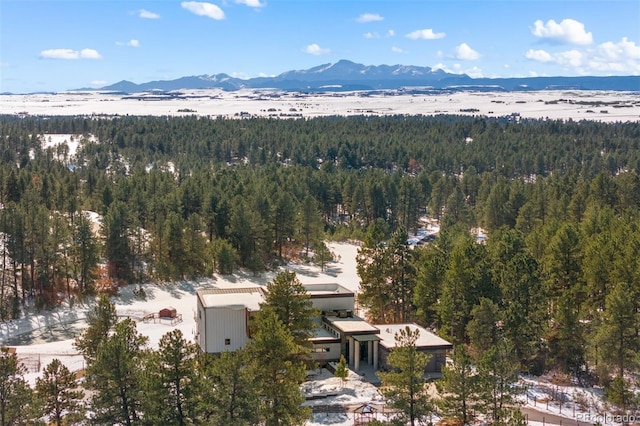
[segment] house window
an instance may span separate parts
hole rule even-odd
[[[225,338],[225,342],[224,340],[225,345],[230,345],[230,340],[229,338]]]

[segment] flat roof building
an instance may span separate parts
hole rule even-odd
[[[417,344],[419,350],[432,355],[427,371],[439,371],[444,363],[447,351],[453,347],[450,343],[416,324],[395,324],[373,325],[354,314],[355,300],[355,293],[336,283],[324,283],[320,284],[303,284],[310,297],[313,307],[319,312],[319,316],[314,319],[318,325],[311,340],[313,358],[322,365],[330,361],[337,361],[343,354],[356,373],[360,367],[360,361],[365,362],[377,370],[379,365],[386,366],[386,359],[390,350],[395,347],[395,333],[408,326],[413,330],[419,329],[420,335]],[[250,340],[249,323],[253,314],[258,312],[267,295],[266,287],[254,287],[224,288],[212,288],[197,291],[197,341],[203,351],[214,353],[237,350],[244,347]]]

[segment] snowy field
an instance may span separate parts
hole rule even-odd
[[[181,91],[179,96],[140,94],[133,96],[95,92],[66,92],[48,94],[0,95],[0,114],[39,115],[62,115],[66,116],[85,115],[134,115],[175,116],[194,115],[216,117],[238,117],[243,116],[276,117],[293,116],[312,117],[336,115],[363,115],[379,116],[400,114],[415,115],[459,114],[495,117],[516,114],[527,118],[589,120],[612,122],[640,121],[640,92],[574,91],[567,90],[526,92],[460,92],[448,94],[401,94],[391,91],[374,94],[363,92],[337,92],[318,94],[289,93],[265,89],[230,92],[214,89]]]

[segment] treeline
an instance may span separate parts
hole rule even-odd
[[[598,173],[612,181],[606,190],[613,191],[620,208],[633,208],[638,201],[633,197],[638,156],[638,124],[565,123],[549,121],[512,122],[500,120],[445,117],[327,118],[303,121],[273,120],[213,120],[193,118],[120,118],[101,120],[65,118],[0,120],[0,168],[3,244],[2,317],[16,315],[19,303],[30,297],[43,304],[56,302],[57,294],[89,291],[98,277],[107,275],[114,282],[182,279],[210,274],[215,269],[227,273],[239,266],[258,272],[298,253],[326,252],[320,242],[325,231],[342,236],[362,237],[364,228],[380,217],[393,228],[416,229],[418,217],[427,211],[438,219],[445,211],[451,220],[494,227],[503,223],[514,227],[520,208],[564,209],[560,202],[577,190],[576,185],[588,186]],[[80,151],[72,158],[65,144],[44,150],[40,135],[69,132],[80,138]],[[81,211],[97,211],[103,217],[99,239],[93,238]],[[532,196],[547,197],[535,206],[524,203]],[[101,258],[108,260],[106,273],[95,268]],[[621,169],[630,171],[612,179]]]
[[[441,234],[433,243],[411,250],[405,245],[406,233],[400,230],[387,237],[388,224],[380,221],[370,228],[358,256],[358,272],[362,281],[359,302],[376,322],[415,321],[433,328],[460,347],[466,347],[476,360],[505,347],[509,348],[507,364],[518,365],[517,370],[537,374],[552,372],[569,384],[574,378],[584,385],[605,385],[606,399],[625,410],[637,407],[639,402],[634,394],[640,362],[640,246],[640,224],[637,202],[626,203],[640,194],[636,173],[628,172],[614,177],[601,173],[589,182],[578,178],[572,182],[570,175],[554,176],[528,184],[515,180],[503,182],[490,189],[488,201],[497,193],[504,195],[499,201],[487,202],[480,220],[488,229],[489,237],[485,244],[478,243],[462,220],[445,207]],[[520,207],[512,211],[512,200],[518,200]],[[465,217],[473,213],[464,203]],[[522,198],[512,194],[523,188]]]
[[[369,309],[383,313],[380,321],[413,320],[435,328],[456,342],[470,342],[468,326],[478,316],[473,309],[495,310],[500,333],[512,339],[523,369],[538,372],[554,369],[584,376],[606,368],[622,376],[636,367],[638,288],[640,181],[638,174],[640,133],[639,123],[602,123],[448,117],[397,117],[337,117],[295,121],[265,119],[227,120],[122,117],[110,119],[53,118],[5,119],[0,121],[2,268],[0,294],[2,318],[19,315],[21,303],[33,300],[42,305],[67,297],[129,282],[193,278],[244,267],[258,273],[292,257],[307,256],[322,264],[329,255],[322,242],[327,234],[334,238],[353,237],[367,240],[366,256],[380,256],[372,287],[378,293]],[[415,230],[423,214],[440,219],[443,231],[436,243],[409,253],[402,230]],[[63,145],[44,150],[38,135],[57,133],[82,134],[80,148],[74,158]],[[618,344],[606,341],[619,318],[613,315],[614,296],[630,305],[624,322],[618,322]],[[478,245],[468,236],[468,229],[480,225],[490,232],[487,245]],[[103,217],[97,237],[82,211],[96,211]],[[381,247],[397,247],[395,252],[378,253]],[[368,281],[361,274],[365,301]]]
[[[106,295],[102,295],[87,315],[88,327],[75,339],[75,346],[83,355],[86,367],[81,380],[57,358],[47,365],[33,388],[25,381],[26,370],[15,355],[4,348],[0,349],[0,425],[69,425],[74,424],[111,425],[203,425],[303,425],[311,414],[311,408],[300,406],[305,400],[298,387],[306,379],[307,369],[313,367],[306,338],[313,328],[312,318],[314,314],[310,298],[294,274],[284,272],[267,285],[271,292],[251,323],[252,340],[245,348],[216,355],[204,353],[177,328],[161,337],[157,350],[149,348],[148,339],[137,331],[136,324],[132,319],[118,320],[114,306]]]
[[[258,273],[289,259],[306,256],[323,265],[328,257],[324,238],[360,238],[366,242],[358,260],[362,286],[361,304],[380,322],[413,320],[436,329],[443,335],[482,354],[503,339],[516,355],[520,370],[538,372],[554,370],[607,385],[608,396],[625,404],[631,404],[629,373],[637,372],[640,292],[640,236],[638,212],[640,205],[640,123],[612,123],[448,117],[336,117],[305,120],[120,117],[109,119],[67,118],[0,119],[0,224],[3,273],[0,277],[0,313],[3,319],[19,316],[22,303],[53,304],[63,297],[81,295],[131,282],[193,278],[243,267]],[[436,242],[416,250],[407,249],[405,230],[415,230],[424,214],[439,219],[443,230]],[[44,149],[40,136],[59,133],[82,135],[79,152],[71,157],[65,145]],[[476,244],[468,229],[479,226],[488,230],[488,244]],[[96,236],[84,211],[95,211],[103,217]],[[477,347],[478,330],[488,330],[487,343]]]

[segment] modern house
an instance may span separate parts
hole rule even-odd
[[[265,290],[261,287],[247,287],[243,288],[214,288],[197,291],[197,310],[196,314],[197,332],[197,340],[200,347],[204,352],[215,353],[220,353],[224,351],[233,351],[244,347],[250,341],[249,323],[251,315],[259,311],[260,303],[264,302]]]
[[[416,324],[383,324],[374,326],[380,330],[379,338],[381,339],[379,345],[380,368],[387,369],[387,358],[389,354],[396,346],[395,335],[401,330],[407,327],[413,332],[419,330],[419,335],[415,344],[418,351],[430,356],[429,361],[425,369],[425,373],[440,373],[443,367],[446,363],[446,358],[447,352],[453,350],[453,345],[447,341]]]
[[[385,367],[388,354],[395,346],[395,333],[408,326],[413,330],[419,330],[420,336],[417,345],[420,351],[432,355],[425,372],[439,372],[444,364],[447,352],[453,348],[452,344],[415,324],[395,324],[373,325],[354,314],[355,293],[336,283],[325,284],[304,284],[313,306],[320,314],[315,320],[318,326],[311,340],[313,344],[312,353],[315,360],[321,365],[331,361],[338,361],[341,355],[345,356],[353,370],[359,372],[361,363],[366,363],[376,370],[381,366]],[[264,302],[267,291],[265,287],[242,287],[240,288],[214,288],[197,291],[197,309],[196,316],[198,344],[204,352],[219,353],[227,350],[231,351],[244,347],[250,339],[249,323],[252,315],[259,311],[260,304]]]

